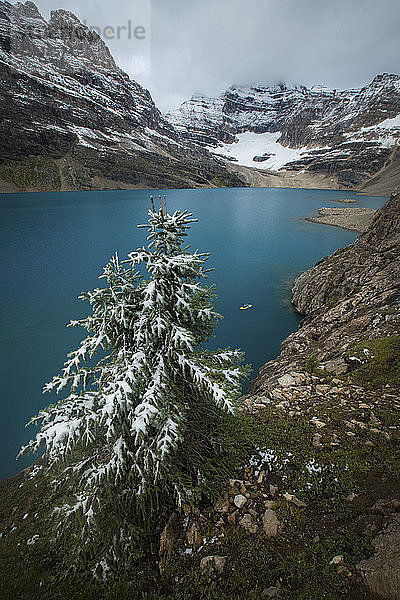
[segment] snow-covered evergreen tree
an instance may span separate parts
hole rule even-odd
[[[203,348],[219,317],[212,305],[213,289],[201,286],[201,280],[206,277],[208,255],[182,246],[190,224],[196,221],[188,211],[171,213],[153,208],[149,212],[148,228],[148,246],[131,253],[121,265],[117,254],[112,258],[101,276],[108,286],[82,294],[81,299],[89,301],[93,313],[83,320],[71,321],[70,326],[82,326],[89,334],[76,350],[69,354],[62,372],[43,388],[45,392],[67,393],[63,399],[41,411],[29,423],[41,423],[38,433],[20,453],[37,452],[43,444],[47,464],[58,481],[72,482],[73,498],[60,507],[63,514],[80,514],[85,524],[90,524],[106,500],[126,497],[138,499],[163,491],[175,496],[175,502],[191,501],[210,475],[209,465],[202,453],[224,452],[224,438],[207,425],[207,419],[212,423],[235,411],[235,398],[240,392],[242,379],[246,371],[242,364],[242,353],[230,350],[211,352]],[[147,270],[148,276],[142,278],[141,265]]]

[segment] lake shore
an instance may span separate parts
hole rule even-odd
[[[353,231],[362,232],[366,231],[372,222],[376,212],[376,209],[361,207],[336,207],[332,208],[328,207],[320,207],[318,216],[310,217],[306,217],[305,220],[316,223],[333,226]]]

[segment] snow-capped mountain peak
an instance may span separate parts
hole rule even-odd
[[[117,66],[107,46],[98,34],[87,27],[71,12],[61,9],[51,11],[49,21],[45,20],[32,2],[12,4],[0,1],[0,98],[2,109],[0,124],[0,179],[13,189],[75,189],[107,186],[160,185],[180,186],[211,183],[214,178],[236,184],[241,183],[236,176],[228,174],[223,166],[204,150],[199,148],[188,151],[187,143],[163,117],[147,91]]]
[[[188,140],[211,149],[214,153],[235,160],[238,164],[264,170],[305,171],[332,175],[341,186],[352,186],[360,184],[384,167],[398,143],[400,136],[398,121],[400,113],[400,75],[384,73],[376,76],[370,84],[358,89],[338,90],[315,84],[310,90],[304,86],[289,87],[283,84],[270,86],[232,86],[226,92],[215,98],[194,97],[166,116],[167,120]]]

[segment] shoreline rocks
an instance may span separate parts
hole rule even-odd
[[[306,217],[305,220],[315,223],[328,225],[354,231],[363,232],[369,228],[376,214],[376,210],[374,209],[362,207],[324,207],[320,207],[318,216],[312,217]]]
[[[366,449],[392,444],[394,449],[400,441],[400,425],[397,416],[400,410],[400,398],[389,389],[374,392],[338,378],[349,370],[349,350],[366,338],[382,338],[399,334],[400,294],[400,196],[393,193],[388,202],[374,214],[369,228],[351,245],[320,261],[316,266],[304,273],[294,283],[292,301],[297,310],[305,316],[298,329],[282,343],[280,356],[263,366],[249,387],[248,395],[243,398],[243,410],[256,414],[266,410],[293,422],[306,416],[315,433],[310,433],[310,445],[318,452],[336,452],[353,442]],[[359,515],[355,522],[362,536],[373,536],[374,554],[354,565],[351,571],[340,553],[333,557],[330,564],[342,575],[364,583],[372,593],[391,600],[399,600],[400,581],[399,560],[400,527],[399,512],[400,501],[396,499],[389,501],[382,487],[375,505],[366,506],[366,493],[360,488],[345,497]],[[337,216],[336,211],[355,211],[347,208],[322,211],[321,221],[327,213],[333,221]],[[382,414],[390,414],[391,418],[383,424]],[[304,372],[308,361],[314,372]],[[281,494],[288,501],[292,494]],[[394,493],[398,493],[398,484],[394,484]],[[371,499],[375,492],[370,489]],[[314,462],[309,469],[316,468]]]

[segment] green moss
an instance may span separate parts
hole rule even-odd
[[[377,339],[364,339],[348,354],[356,357],[364,364],[356,363],[356,368],[352,374],[352,378],[355,382],[373,389],[378,389],[388,386],[396,390],[400,390],[400,336],[396,335]]]

